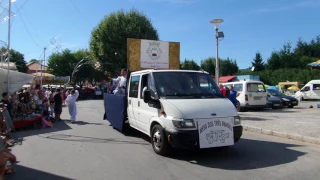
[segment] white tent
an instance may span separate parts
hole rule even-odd
[[[9,73],[9,94],[11,94],[17,91],[23,87],[23,85],[27,84],[27,83],[32,81],[34,78],[35,77],[31,75],[10,70]],[[0,97],[3,92],[7,92],[7,83],[8,71],[9,70],[0,68]]]

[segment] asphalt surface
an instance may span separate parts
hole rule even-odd
[[[193,180],[246,180],[250,179],[271,180],[314,180],[320,178],[320,146],[254,133],[244,132],[243,139],[234,146],[228,149],[224,148],[196,151],[177,151],[170,157],[163,157],[155,154],[146,136],[134,130],[126,136],[110,127],[108,122],[102,120],[103,112],[103,100],[78,101],[78,124],[71,124],[66,121],[56,123],[54,128],[30,130],[15,133],[14,137],[20,142],[11,150],[17,157],[20,163],[14,166],[17,172],[5,179],[16,180],[66,180],[70,179],[89,180]],[[67,109],[64,107],[63,118],[68,118]]]

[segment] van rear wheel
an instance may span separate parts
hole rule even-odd
[[[163,128],[159,125],[157,124],[153,126],[151,136],[151,140],[152,146],[155,152],[160,155],[165,156],[163,155],[168,155],[170,150],[170,146],[168,142],[166,137],[165,137]]]

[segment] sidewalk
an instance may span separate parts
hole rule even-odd
[[[243,112],[239,113],[241,117],[242,123],[244,130],[248,131],[257,132],[264,134],[276,136],[301,141],[312,143],[320,145],[320,109],[315,106],[320,103],[320,101],[316,102],[302,102],[298,107],[275,110],[268,109],[263,111],[259,111]],[[314,108],[310,109],[309,106],[313,105]]]

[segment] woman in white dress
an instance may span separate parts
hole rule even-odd
[[[67,103],[69,111],[71,123],[75,123],[76,119],[77,112],[76,101],[79,95],[79,94],[78,90],[72,90],[70,94],[67,97],[65,101]]]

